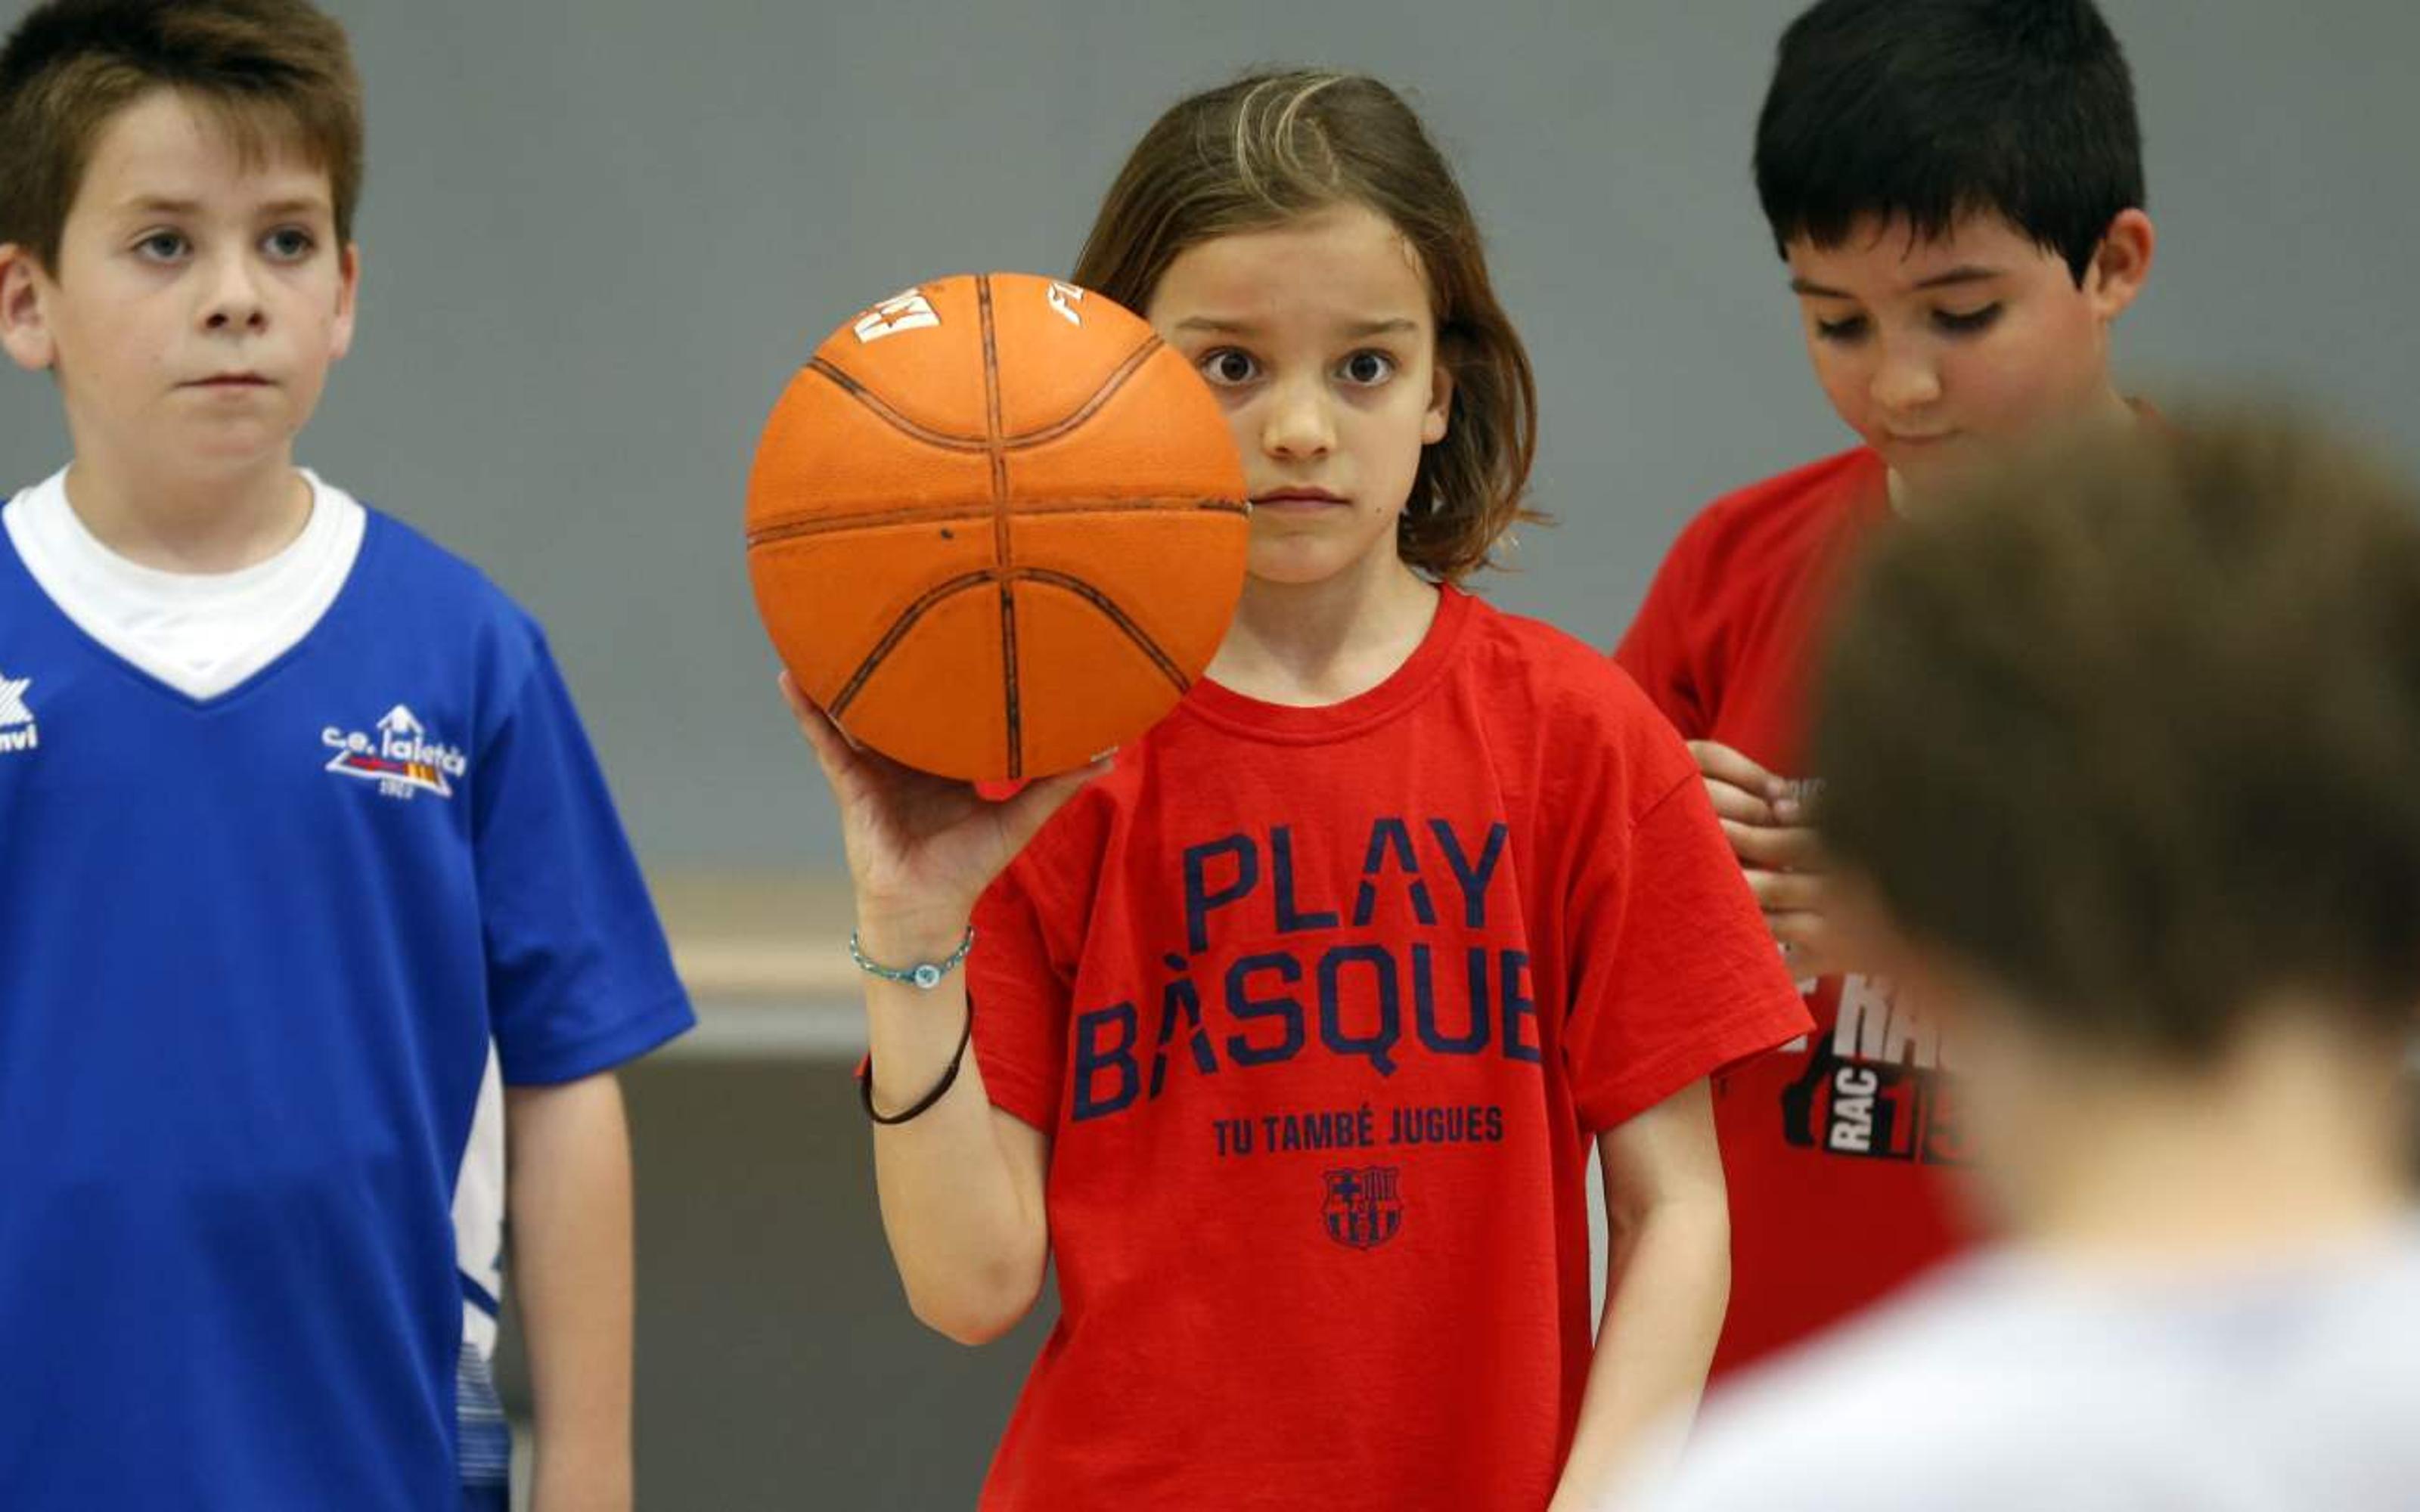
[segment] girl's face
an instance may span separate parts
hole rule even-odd
[[[1435,317],[1415,252],[1388,219],[1361,204],[1330,206],[1272,227],[1218,238],[1182,252],[1162,274],[1144,314],[1163,338],[1189,359],[1221,399],[1244,462],[1253,505],[1249,571],[1257,579],[1300,586],[1397,570],[1396,527],[1409,496],[1422,447],[1445,437],[1451,379],[1436,363]]]

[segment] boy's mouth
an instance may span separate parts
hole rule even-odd
[[[270,380],[259,374],[248,372],[230,372],[218,374],[194,381],[188,386],[213,389],[226,389],[269,386]]]

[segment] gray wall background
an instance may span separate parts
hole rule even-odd
[[[1525,573],[1492,579],[1495,597],[1602,644],[1619,636],[1663,548],[1703,499],[1844,441],[1806,372],[1790,301],[1752,200],[1746,149],[1775,38],[1798,0],[1555,3],[995,0],[980,6],[725,0],[332,0],[354,35],[370,104],[363,328],[300,452],[304,460],[476,560],[548,623],[647,863],[837,866],[836,826],[779,702],[742,568],[739,517],[746,469],[762,419],[793,368],[841,318],[918,277],[983,267],[1063,271],[1125,147],[1171,99],[1260,61],[1316,61],[1369,69],[1410,88],[1458,164],[1492,238],[1494,270],[1536,358],[1544,409],[1536,495],[1562,524],[1528,532]],[[2420,455],[2409,417],[2420,369],[2409,273],[2420,238],[2419,10],[2401,0],[2106,0],[2137,72],[2162,253],[2149,292],[2120,329],[2120,373],[2154,393],[2181,374],[2291,383]],[[0,476],[31,482],[64,457],[64,434],[45,382],[0,375]]]
[[[546,621],[649,868],[839,866],[830,806],[778,702],[741,563],[742,483],[763,415],[799,361],[841,318],[918,277],[979,268],[1063,270],[1126,147],[1171,99],[1260,62],[1321,62],[1371,69],[1408,88],[1458,164],[1490,234],[1498,285],[1529,339],[1544,403],[1537,496],[1563,523],[1527,533],[1526,571],[1489,581],[1497,600],[1609,645],[1681,523],[1708,496],[1846,443],[1806,372],[1792,310],[1747,183],[1747,137],[1776,35],[1799,0],[1472,4],[1386,0],[833,5],[826,0],[330,0],[353,33],[370,97],[363,329],[300,453],[302,459],[477,561]],[[668,1508],[965,1505],[1043,1321],[970,1356],[909,1322],[879,1247],[861,1119],[834,1066],[690,1055],[628,1076],[643,1196],[642,1504]],[[2162,251],[2149,293],[2120,329],[2120,376],[2156,397],[2185,378],[2280,384],[2307,393],[2420,467],[2420,326],[2408,306],[2420,228],[2420,10],[2402,0],[2103,0],[2136,69]],[[0,483],[29,483],[64,460],[64,432],[47,382],[0,374]]]

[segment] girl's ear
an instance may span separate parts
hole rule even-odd
[[[1433,445],[1444,440],[1447,434],[1453,384],[1452,373],[1446,363],[1441,361],[1433,363],[1432,389],[1429,406],[1422,418],[1421,438],[1424,445]]]

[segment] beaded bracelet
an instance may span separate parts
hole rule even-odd
[[[974,928],[969,925],[958,946],[948,957],[937,963],[923,963],[904,968],[886,966],[873,961],[862,953],[858,930],[852,929],[847,944],[851,959],[862,971],[880,979],[929,991],[937,987],[948,973],[962,964],[970,953],[975,938]]]
[[[869,1055],[860,1077],[861,1101],[869,1119],[878,1125],[892,1126],[908,1122],[935,1106],[955,1083],[971,1039],[973,1005],[970,995],[960,1041],[939,1080],[920,1101],[897,1115],[884,1115],[875,1108],[872,1092],[873,1062]],[[888,967],[863,955],[857,931],[852,930],[848,944],[851,959],[861,970],[875,977],[929,992],[968,958],[974,941],[974,929],[969,925],[957,948],[945,959],[937,963],[923,963],[908,968]]]

